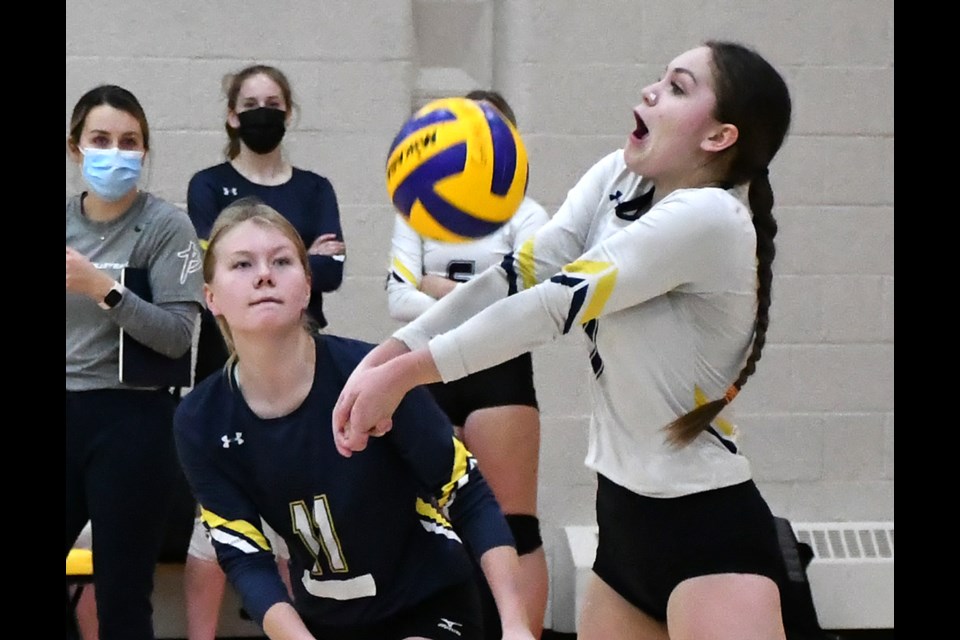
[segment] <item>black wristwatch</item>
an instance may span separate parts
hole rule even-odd
[[[123,296],[124,288],[119,282],[115,282],[102,301],[98,303],[101,308],[107,310],[114,308],[121,302]]]

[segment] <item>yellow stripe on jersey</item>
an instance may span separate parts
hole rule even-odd
[[[451,473],[451,480],[442,488],[442,494],[438,499],[438,506],[442,508],[446,506],[455,490],[464,484],[468,481],[469,460],[472,456],[463,443],[455,437],[453,437],[454,449],[454,461]]]
[[[448,528],[453,526],[440,510],[430,503],[418,497],[416,503],[416,512],[424,519],[439,526]]]
[[[732,422],[723,418],[718,416],[713,420],[712,424],[716,426],[724,436],[731,438],[735,437],[737,428]],[[699,386],[695,386],[694,393],[695,406],[699,407],[706,404],[711,401]]]
[[[528,289],[536,284],[536,278],[534,256],[534,239],[531,235],[521,246],[516,255],[517,269],[521,277],[524,289]]]
[[[566,273],[579,273],[594,276],[604,274],[596,278],[588,304],[580,320],[580,324],[584,324],[600,316],[604,306],[612,293],[616,280],[618,269],[613,263],[580,260],[567,265],[562,269]]]
[[[199,242],[200,246],[203,251],[207,251],[209,244],[209,240],[205,239],[199,239]]]
[[[418,277],[403,264],[398,258],[394,257],[392,261],[392,269],[402,277],[406,281],[415,287],[419,285]]]
[[[207,524],[210,529],[221,529],[233,532],[254,543],[265,551],[270,551],[270,545],[260,530],[255,526],[246,521],[241,520],[229,521],[202,507],[201,508],[201,517],[203,522]]]

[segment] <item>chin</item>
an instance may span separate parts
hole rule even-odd
[[[643,151],[636,149],[634,145],[629,145],[624,149],[623,156],[624,162],[629,169],[635,173],[643,175],[642,168],[644,155]]]

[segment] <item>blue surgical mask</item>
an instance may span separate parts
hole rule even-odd
[[[82,175],[89,186],[100,197],[108,201],[114,201],[118,200],[135,188],[140,177],[144,152],[137,150],[121,150],[115,147],[109,149],[91,148],[81,148],[83,156]]]

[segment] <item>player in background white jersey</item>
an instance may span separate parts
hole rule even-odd
[[[434,397],[450,418],[467,447],[476,457],[508,520],[520,554],[521,572],[528,613],[535,638],[541,634],[548,596],[548,577],[537,512],[537,499],[540,435],[539,407],[534,386],[532,358],[528,352],[507,361],[448,384],[440,382],[429,385]],[[397,214],[392,239],[391,260],[386,287],[391,318],[407,322],[413,320],[458,286],[517,251],[550,218],[543,206],[526,196],[511,219],[493,234],[470,242],[454,243],[434,241],[423,237]],[[490,103],[516,126],[515,114],[505,98],[496,91],[474,90],[464,97]],[[484,602],[487,638],[500,638],[496,606],[478,570]]]

